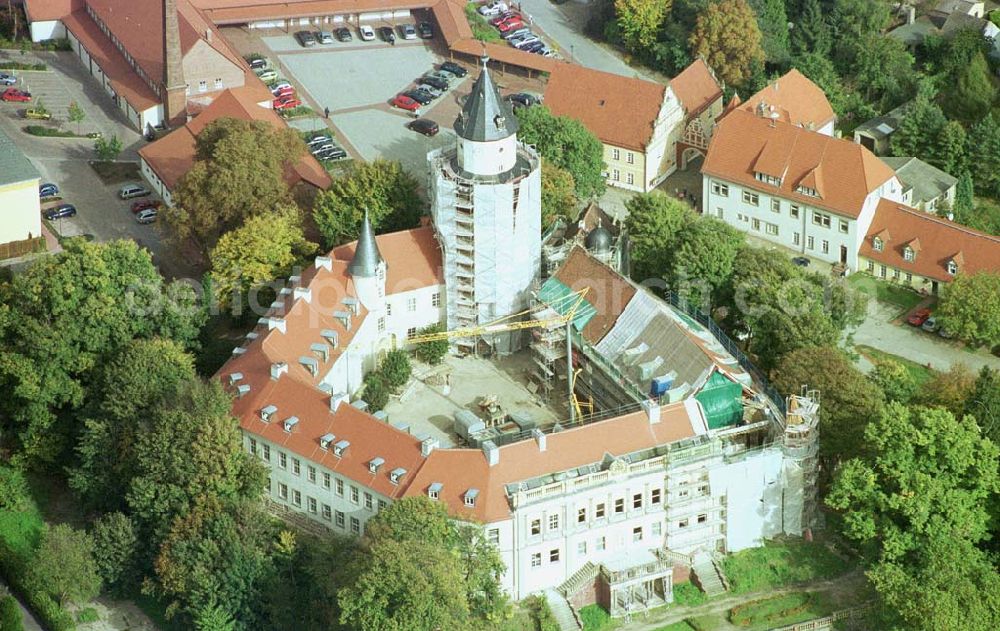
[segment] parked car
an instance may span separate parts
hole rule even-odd
[[[513,108],[528,107],[538,104],[540,102],[538,98],[531,94],[525,93],[515,93],[507,96],[506,100],[510,103]]]
[[[486,17],[496,16],[509,10],[509,6],[500,0],[495,0],[487,4],[479,7],[477,10],[480,14]]]
[[[348,28],[344,27],[338,27],[334,32],[336,38],[341,42],[347,42],[352,41],[353,37],[351,32]]]
[[[394,44],[396,39],[395,34],[392,28],[387,26],[383,26],[378,28],[379,35],[382,40],[390,44]]]
[[[119,197],[124,200],[140,197],[145,197],[151,195],[152,193],[142,185],[136,184],[124,184],[119,190]]]
[[[497,28],[501,34],[512,30],[516,30],[525,27],[524,23],[519,20],[511,20],[513,21],[504,22],[498,25]]]
[[[451,82],[457,77],[455,75],[449,72],[442,70],[433,70],[423,75],[426,77],[430,77],[438,79],[445,82],[450,86]]]
[[[422,39],[432,39],[434,35],[433,26],[428,22],[419,22],[416,27],[418,36]]]
[[[315,158],[322,160],[335,160],[342,159],[347,157],[347,153],[342,147],[332,147],[315,154]]]
[[[57,185],[53,183],[44,183],[39,186],[39,194],[40,198],[52,197],[59,194],[59,189]]]
[[[42,215],[48,220],[53,220],[68,217],[74,217],[77,213],[76,207],[71,204],[62,204],[47,210]]]
[[[402,95],[406,96],[422,105],[429,105],[435,98],[427,92],[417,89],[405,91]]]
[[[440,70],[449,73],[458,78],[464,77],[468,74],[468,70],[460,65],[451,61],[446,61],[439,66]]]
[[[509,42],[514,39],[522,37],[533,33],[528,27],[524,27],[516,30],[509,31],[501,36],[503,39]]]
[[[376,37],[374,29],[368,25],[360,25],[359,28],[359,35],[361,40],[366,41],[373,41]]]
[[[933,315],[925,320],[921,326],[922,330],[933,333],[937,331],[938,327],[936,319]]]
[[[13,88],[8,88],[1,93],[0,94],[0,100],[7,102],[30,102],[32,97],[30,93]]]
[[[800,267],[808,267],[811,262],[809,258],[804,256],[799,256],[792,259],[793,264]]]
[[[141,200],[133,203],[130,208],[132,213],[136,214],[142,211],[150,209],[159,209],[161,202],[156,200]]]
[[[271,88],[271,94],[276,98],[287,96],[295,94],[295,90],[293,86],[286,82],[281,83],[277,84]]]
[[[420,84],[434,87],[438,90],[444,91],[449,88],[449,83],[447,81],[435,76],[426,75],[417,80],[417,83]]]
[[[413,112],[419,111],[420,103],[404,94],[399,94],[393,99],[392,104],[395,107]]]
[[[523,50],[528,47],[535,44],[540,44],[544,46],[536,35],[533,34],[529,34],[512,43],[513,46],[518,49]]]
[[[276,71],[272,69],[267,69],[262,71],[257,74],[258,78],[265,82],[273,81],[277,79],[278,75]]]
[[[332,137],[328,135],[322,134],[312,136],[307,142],[307,145],[311,147],[320,145],[328,143],[332,143]]]
[[[296,37],[301,45],[304,47],[311,47],[316,45],[317,41],[315,36],[313,32],[304,30],[296,32]]]
[[[406,23],[399,26],[400,34],[404,40],[412,40],[417,39],[417,33],[416,29],[413,24]]]
[[[25,110],[24,114],[25,118],[35,120],[50,120],[52,117],[51,113],[47,110],[43,109],[30,108]]]
[[[331,149],[335,149],[335,145],[331,142],[326,142],[310,146],[310,151],[313,156]]]
[[[4,73],[0,73],[0,85],[11,86],[15,85],[17,83],[17,79],[15,76]]]
[[[521,45],[523,46],[518,47],[521,51],[532,53],[538,53],[542,51],[545,47],[544,43],[540,41],[534,41]]]
[[[491,25],[495,26],[502,22],[503,22],[515,17],[520,19],[520,14],[515,11],[506,11],[490,19],[489,22]]]
[[[937,335],[944,339],[951,339],[954,337],[954,333],[943,326],[940,326],[937,331]]]
[[[319,43],[325,45],[329,44],[333,44],[335,41],[332,33],[325,31],[320,31],[318,34]]]
[[[140,224],[150,224],[155,222],[158,214],[156,209],[147,209],[140,212],[136,215],[136,221]]]
[[[408,124],[408,128],[421,134],[430,137],[436,135],[439,131],[439,124],[429,119],[418,118]]]
[[[253,70],[262,70],[268,67],[268,63],[266,59],[261,57],[257,57],[249,60],[249,67]]]
[[[931,315],[930,309],[922,308],[911,313],[907,319],[908,323],[913,326],[922,326]]]
[[[424,92],[428,94],[435,99],[440,97],[444,92],[444,91],[429,84],[422,83],[422,81],[418,79],[417,83],[417,91]]]
[[[302,102],[294,96],[288,95],[290,96],[284,96],[274,99],[272,105],[274,110],[280,110],[293,109],[302,105]]]

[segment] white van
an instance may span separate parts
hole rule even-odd
[[[143,197],[151,195],[151,191],[140,185],[136,184],[125,184],[119,191],[119,197],[124,200],[130,199],[138,197]]]

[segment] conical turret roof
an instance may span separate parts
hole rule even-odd
[[[378,265],[383,261],[369,220],[369,216],[366,209],[363,221],[361,232],[358,239],[353,259],[348,267],[348,272],[355,277],[371,278],[376,276]]]
[[[503,102],[495,85],[491,80],[487,66],[488,58],[482,57],[482,69],[455,123],[454,128],[457,134],[464,139],[483,142],[500,140],[515,134],[519,126],[516,118],[507,104]]]

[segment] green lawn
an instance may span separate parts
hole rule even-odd
[[[760,600],[735,607],[730,612],[729,618],[731,623],[751,631],[762,631],[830,615],[834,610],[829,601],[821,595],[807,592],[799,592]]]
[[[16,512],[4,510],[0,512],[0,538],[14,554],[26,557],[32,553],[37,545],[44,525],[41,513],[34,501],[30,501],[25,510]]]
[[[673,586],[674,604],[681,606],[695,606],[703,604],[708,600],[708,596],[691,582],[687,581]]]
[[[848,282],[854,290],[875,298],[879,301],[899,307],[901,313],[908,312],[924,299],[920,294],[902,285],[890,283],[876,278],[865,273],[858,273],[848,276]]]
[[[655,631],[693,631],[694,628],[686,621],[681,621],[676,623],[662,627]]]
[[[592,604],[581,608],[578,613],[583,624],[583,631],[609,631],[616,629],[620,626],[620,622],[612,618],[608,612],[598,605]]]
[[[852,568],[852,564],[845,561],[833,553],[822,542],[806,542],[802,540],[790,540],[782,542],[767,542],[763,547],[744,550],[728,556],[722,561],[723,568],[731,586],[731,593],[737,594],[776,588],[799,582],[829,578],[845,573]]]
[[[918,363],[865,345],[858,345],[854,349],[874,363],[881,361],[889,360],[897,362],[903,365],[911,374],[918,385],[922,385],[936,374],[936,371]]]

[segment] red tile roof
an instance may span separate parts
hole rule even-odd
[[[857,218],[867,195],[895,176],[892,169],[859,144],[804,129],[781,121],[761,117],[742,109],[736,109],[721,119],[714,132],[702,170],[703,174],[714,176],[757,190],[831,211],[843,216]],[[779,187],[756,180],[755,171],[783,178]],[[796,191],[799,186],[817,188],[821,197],[812,197]]]
[[[722,90],[712,71],[702,58],[693,62],[679,74],[670,81],[670,86],[683,106],[688,117],[693,117],[699,114],[722,96]]]
[[[85,4],[84,0],[24,0],[24,6],[29,22],[40,21],[49,21],[60,20],[74,12],[85,8]]]
[[[431,226],[424,226],[419,228],[380,235],[376,238],[379,249],[387,265],[386,294],[392,294],[445,283],[444,282],[441,251]],[[353,258],[357,242],[352,242],[333,249],[332,256],[340,261],[350,262]]]
[[[285,128],[285,123],[272,109],[259,106],[248,98],[255,98],[251,90],[241,89],[224,91],[197,116],[185,125],[171,132],[162,138],[141,148],[139,154],[153,170],[168,189],[173,189],[181,178],[193,165],[195,157],[195,138],[209,123],[220,118],[234,118],[242,120],[256,120],[268,122],[276,128]],[[304,154],[302,158],[286,172],[286,181],[293,186],[300,181],[305,181],[321,189],[328,188],[332,180],[323,167],[310,155]]]
[[[635,287],[607,266],[588,254],[584,248],[575,246],[554,276],[561,282],[574,290],[589,288],[585,300],[596,308],[596,313],[583,329],[582,335],[592,345],[597,344],[611,329],[620,315],[637,291]]]
[[[552,70],[546,89],[544,103],[555,115],[571,117],[581,122],[604,143],[626,148],[643,151],[654,133],[654,126],[664,103],[666,88],[663,84],[591,69],[574,64],[560,64]]]
[[[812,129],[819,128],[835,119],[835,114],[824,92],[814,83],[794,68],[782,76],[769,84],[742,104],[742,110],[757,113],[760,106],[778,115],[778,120]]]
[[[948,283],[954,277],[947,272],[949,260],[958,263],[958,273],[974,273],[980,271],[1000,272],[1000,237],[989,235],[946,220],[929,213],[882,198],[878,206],[868,233],[859,250],[861,256],[903,271]],[[904,248],[908,245],[917,252],[913,261],[904,260]],[[884,241],[882,252],[876,251],[873,246],[873,239],[877,236]]]

